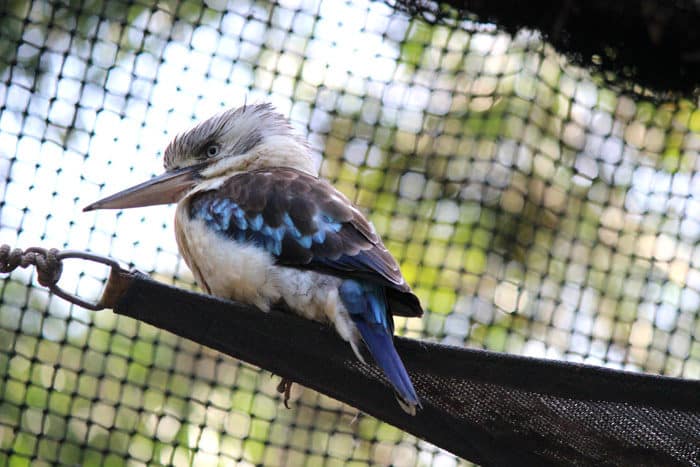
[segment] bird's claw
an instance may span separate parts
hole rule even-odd
[[[287,409],[291,409],[287,402],[290,400],[291,388],[294,383],[290,379],[282,378],[276,389],[279,394],[284,394],[284,405]]]
[[[350,422],[350,426],[355,427],[356,427],[362,414],[362,412],[358,410],[355,414],[353,418]]]

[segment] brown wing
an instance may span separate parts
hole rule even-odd
[[[264,169],[238,174],[227,180],[219,189],[200,193],[191,199],[189,209],[190,216],[202,219],[216,229],[235,240],[252,242],[262,247],[275,256],[279,264],[296,268],[320,270],[336,276],[368,280],[385,286],[390,309],[394,314],[406,316],[421,316],[422,310],[419,302],[406,283],[395,260],[385,247],[369,221],[362,214],[346,197],[327,182],[291,168]]]

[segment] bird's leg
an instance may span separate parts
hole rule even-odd
[[[355,427],[356,427],[362,414],[362,412],[358,410],[357,411],[353,418],[350,422],[350,426]]]
[[[277,392],[284,395],[284,404],[287,409],[290,409],[288,402],[290,398],[291,389],[294,382],[290,380],[285,378],[281,378],[281,380],[277,387]]]

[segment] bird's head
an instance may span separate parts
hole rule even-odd
[[[275,111],[271,104],[256,104],[229,110],[206,120],[174,138],[165,150],[164,159],[165,173],[148,181],[122,191],[87,206],[84,211],[99,209],[119,209],[177,202],[190,192],[216,188],[225,180],[236,173],[271,167],[290,167],[316,176],[315,165],[307,142],[295,132],[285,117]]]

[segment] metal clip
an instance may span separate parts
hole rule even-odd
[[[86,252],[73,250],[59,251],[57,255],[58,260],[71,259],[81,259],[88,260],[107,265],[111,267],[111,276],[123,270],[116,261],[110,258]],[[89,302],[76,295],[67,292],[60,287],[56,283],[48,287],[51,292],[69,302],[87,309],[95,311],[107,308],[100,301],[96,302]]]

